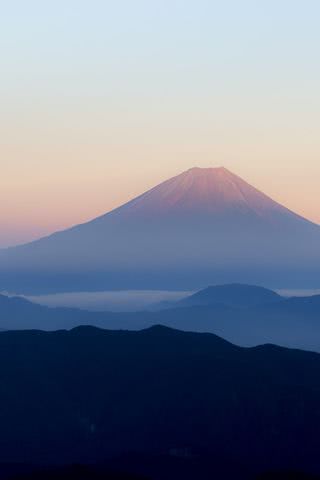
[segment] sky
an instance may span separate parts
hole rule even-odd
[[[112,209],[166,179],[194,166],[203,167],[225,166],[284,205],[320,224],[320,88],[320,28],[320,2],[313,0],[209,0],[89,0],[12,0],[0,1],[0,103],[0,247],[18,244],[90,219]]]

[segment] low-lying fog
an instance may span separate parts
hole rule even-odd
[[[157,308],[161,307],[161,303],[177,301],[193,293],[192,291],[175,291],[131,290],[129,291],[114,291],[92,292],[84,292],[64,293],[33,296],[26,296],[24,297],[35,303],[51,307],[70,307],[79,308],[91,311],[136,311]],[[282,289],[276,291],[281,295],[285,297],[300,296],[308,296],[320,294],[320,289],[307,290],[294,290]]]
[[[135,311],[152,308],[152,306],[162,302],[166,302],[177,301],[189,295],[194,292],[182,291],[105,291],[103,292],[82,292],[55,294],[36,296],[26,296],[29,300],[43,305],[57,307],[74,307],[94,311]]]

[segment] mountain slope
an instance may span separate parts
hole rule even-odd
[[[279,287],[314,286],[319,275],[320,255],[318,246],[320,241],[320,227],[289,211],[224,168],[212,169],[200,169],[196,168],[183,173],[163,183],[121,207],[92,221],[29,244],[0,252],[0,288],[20,292],[40,292],[113,289],[166,289],[170,288],[195,289],[204,284],[236,282],[247,283],[271,284]]]
[[[200,214],[209,214],[216,216],[220,214],[224,216],[228,213],[247,214],[275,221],[271,214],[282,214],[298,220],[298,216],[274,201],[225,168],[193,168],[181,174],[166,181],[114,211],[115,214],[140,216],[146,218],[152,218],[156,215],[160,216],[180,216],[185,214],[189,215],[193,213]],[[103,215],[100,220],[106,219]]]
[[[156,327],[139,332],[104,331],[87,327],[65,332],[0,332],[0,376],[4,385],[0,400],[1,421],[0,440],[1,445],[0,462],[56,463],[71,462],[95,463],[105,461],[112,456],[132,451],[143,454],[181,455],[192,463],[193,459],[210,459],[211,466],[218,462],[243,466],[254,471],[287,468],[319,472],[318,450],[320,387],[320,355],[278,348],[270,345],[252,349],[235,347],[213,335],[185,333],[161,327]]]

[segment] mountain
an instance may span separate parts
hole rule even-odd
[[[289,299],[274,303],[245,308],[230,307],[224,305],[194,306],[164,310],[153,317],[153,322],[183,330],[197,332],[212,332],[238,345],[245,346],[251,346],[271,343],[292,348],[298,348],[320,352],[320,312],[319,297],[308,302],[303,299]]]
[[[223,285],[211,286],[185,298],[177,302],[176,301],[176,306],[207,306],[217,304],[221,304],[236,307],[249,307],[271,303],[278,302],[283,298],[274,291],[262,287],[239,284],[229,284],[227,285]]]
[[[60,329],[69,329],[82,325],[90,325],[103,328],[112,329],[138,330],[158,324],[183,330],[197,332],[209,332],[214,333],[238,345],[245,346],[254,346],[267,343],[271,343],[288,347],[316,351],[320,352],[320,296],[285,299],[281,298],[277,301],[266,302],[264,295],[262,304],[257,304],[252,299],[251,306],[240,306],[231,305],[237,297],[232,298],[228,306],[226,298],[224,304],[220,302],[207,305],[172,306],[161,311],[121,312],[91,312],[70,308],[50,308],[38,305],[21,298],[15,297],[8,298],[0,295],[0,330],[39,329],[49,331]],[[250,287],[253,295],[259,288]],[[234,292],[235,285],[229,287]],[[223,285],[222,292],[227,287]],[[247,297],[247,305],[250,301]]]
[[[251,284],[272,285],[285,288],[317,286],[320,267],[320,227],[293,213],[272,200],[229,171],[223,168],[198,169],[194,168],[170,179],[121,207],[89,222],[25,245],[0,251],[0,289],[23,293],[123,289],[179,289],[194,290],[205,284],[238,282]]]
[[[180,476],[172,471],[163,472],[164,464],[151,478],[158,479],[189,478],[251,478],[248,473],[270,470],[292,469],[320,473],[318,449],[320,425],[320,355],[268,345],[247,349],[237,347],[214,335],[187,333],[156,326],[139,332],[106,331],[88,327],[56,332],[26,331],[0,333],[1,422],[0,437],[0,463],[54,465],[68,463],[98,464],[131,452],[136,455],[157,456],[174,460],[191,471],[195,465],[206,465],[211,475],[193,475]],[[233,476],[212,475],[212,471],[220,467],[224,470],[234,469]]]
[[[72,308],[51,308],[31,302],[21,297],[8,297],[4,295],[0,295],[0,330],[19,330],[40,329],[45,331],[49,331],[61,329],[70,329],[82,325],[95,325],[93,326],[114,329],[120,328],[133,329],[141,329],[150,326],[148,314],[140,313],[135,313],[129,314],[125,313],[103,312],[93,312]]]

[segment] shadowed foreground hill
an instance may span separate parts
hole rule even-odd
[[[90,327],[81,327],[70,331],[46,332],[34,331],[0,332],[0,414],[1,418],[0,441],[0,463],[40,463],[47,464],[81,462],[104,462],[113,457],[133,452],[137,455],[161,455],[191,463],[197,461],[214,471],[217,466],[222,469],[235,468],[255,472],[284,468],[320,473],[318,458],[318,442],[320,430],[320,355],[312,353],[267,346],[248,349],[237,347],[213,335],[188,333],[157,326],[140,332],[105,331]]]

